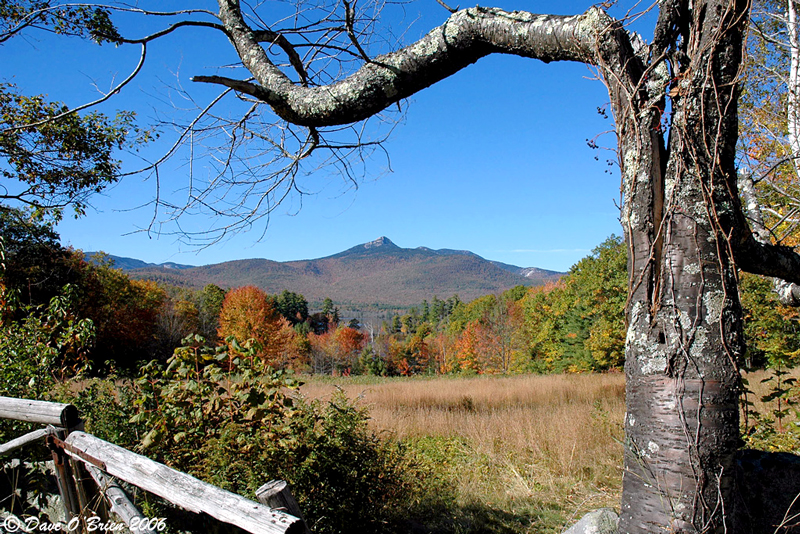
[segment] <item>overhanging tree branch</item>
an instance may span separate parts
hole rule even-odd
[[[220,10],[219,15],[243,64],[259,83],[250,87],[240,86],[242,91],[269,104],[278,116],[294,124],[305,126],[327,126],[353,123],[369,117],[397,102],[449,76],[491,53],[506,53],[545,61],[566,60],[597,64],[598,42],[614,23],[601,9],[593,8],[582,15],[574,16],[537,15],[524,12],[511,12],[488,8],[472,8],[456,12],[443,24],[412,45],[393,53],[378,56],[345,79],[326,86],[310,88],[297,86],[271,61],[259,42],[258,34],[247,25],[237,0],[219,0]],[[197,82],[218,83],[231,87],[235,81],[225,78],[198,76],[192,79]]]
[[[741,174],[739,178],[739,188],[750,225],[753,230],[753,236],[756,241],[762,245],[770,246],[770,233],[764,224],[752,177],[748,174]],[[800,305],[800,284],[788,282],[780,277],[773,278],[773,285],[781,303],[790,306],[796,306]],[[799,272],[795,269],[795,273]]]
[[[800,256],[791,247],[759,243],[751,234],[737,242],[734,251],[736,255],[737,266],[749,273],[778,278],[793,284],[800,284]]]

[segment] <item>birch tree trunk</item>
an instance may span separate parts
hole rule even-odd
[[[635,84],[624,90],[609,86],[616,109],[625,201],[622,219],[629,248],[630,289],[626,346],[626,440],[620,532],[725,532],[726,505],[732,502],[727,478],[738,443],[738,376],[735,362],[742,352],[742,329],[731,238],[737,204],[734,155],[737,134],[736,87],[746,9],[745,2],[698,1],[691,12],[683,2],[664,2],[649,59],[670,52],[660,40],[676,25],[683,25],[685,34],[672,64],[670,87],[672,114],[666,150],[654,133],[662,131],[663,77],[657,63],[650,63],[651,73],[643,75],[643,96],[637,96]],[[622,95],[634,95],[628,102]]]
[[[788,140],[792,156],[800,155],[800,111],[798,107],[798,90],[800,90],[800,37],[798,33],[798,24],[795,0],[787,0],[787,18],[786,23],[789,43],[790,65],[787,87],[787,114]],[[799,168],[800,162],[796,159],[793,161],[796,173],[800,176]]]

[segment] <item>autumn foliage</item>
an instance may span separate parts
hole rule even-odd
[[[340,374],[350,374],[355,366],[360,352],[364,346],[364,334],[355,328],[339,326],[334,329],[330,329],[322,334],[309,333],[308,338],[313,364],[313,371],[319,373]]]
[[[133,280],[103,256],[87,261],[80,252],[61,248],[54,233],[42,228],[32,230],[13,219],[0,217],[0,226],[6,270],[0,281],[0,318],[10,325],[25,318],[16,302],[40,310],[62,291],[49,281],[69,281],[75,321],[90,320],[92,328],[91,341],[80,348],[99,375],[107,370],[106,361],[119,370],[133,370],[138,362],[150,359],[167,360],[189,335],[210,346],[255,343],[257,356],[270,367],[322,374],[369,374],[403,376],[433,374],[498,374],[601,371],[621,369],[624,358],[625,332],[624,308],[628,285],[626,249],[621,239],[612,236],[574,266],[560,281],[537,287],[520,287],[464,303],[455,295],[443,301],[435,296],[402,314],[389,314],[381,325],[360,326],[364,318],[356,317],[341,325],[338,307],[328,298],[319,310],[310,309],[303,296],[286,290],[274,296],[253,285],[226,290],[211,284],[200,290],[173,287],[151,281]],[[748,344],[745,365],[787,366],[800,359],[800,337],[796,309],[778,305],[767,280],[752,276],[743,276],[741,286]],[[31,239],[43,245],[38,250],[28,245]]]
[[[246,286],[229,291],[224,300],[220,313],[219,324],[219,337],[224,340],[232,337],[241,342],[252,339],[259,344],[257,355],[268,363],[275,365],[283,362],[285,350],[291,345],[293,331],[286,320],[280,316],[266,293],[255,286]]]

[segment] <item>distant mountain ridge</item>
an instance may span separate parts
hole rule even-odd
[[[272,294],[287,290],[303,294],[310,303],[317,303],[328,297],[338,304],[349,307],[372,306],[390,308],[416,305],[435,296],[446,298],[456,294],[464,301],[488,294],[500,292],[519,285],[539,285],[559,279],[564,273],[536,268],[525,268],[487,260],[472,252],[447,249],[434,250],[426,247],[401,248],[385,236],[332,255],[316,259],[280,262],[264,259],[237,260],[202,266],[193,266],[170,263],[157,265],[130,258],[108,256],[120,268],[135,278],[151,279],[180,286],[199,287],[212,283],[225,287],[255,285]]]
[[[102,261],[102,258],[107,258],[113,261],[114,267],[119,268],[125,271],[148,268],[181,269],[195,268],[191,265],[179,264],[172,262],[167,262],[159,264],[149,263],[138,259],[116,256],[100,252],[85,252],[84,256],[87,261],[92,261],[97,262]]]

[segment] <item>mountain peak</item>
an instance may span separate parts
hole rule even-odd
[[[373,241],[363,244],[363,248],[367,249],[384,246],[397,247],[390,239],[384,236],[382,236],[377,239]]]

